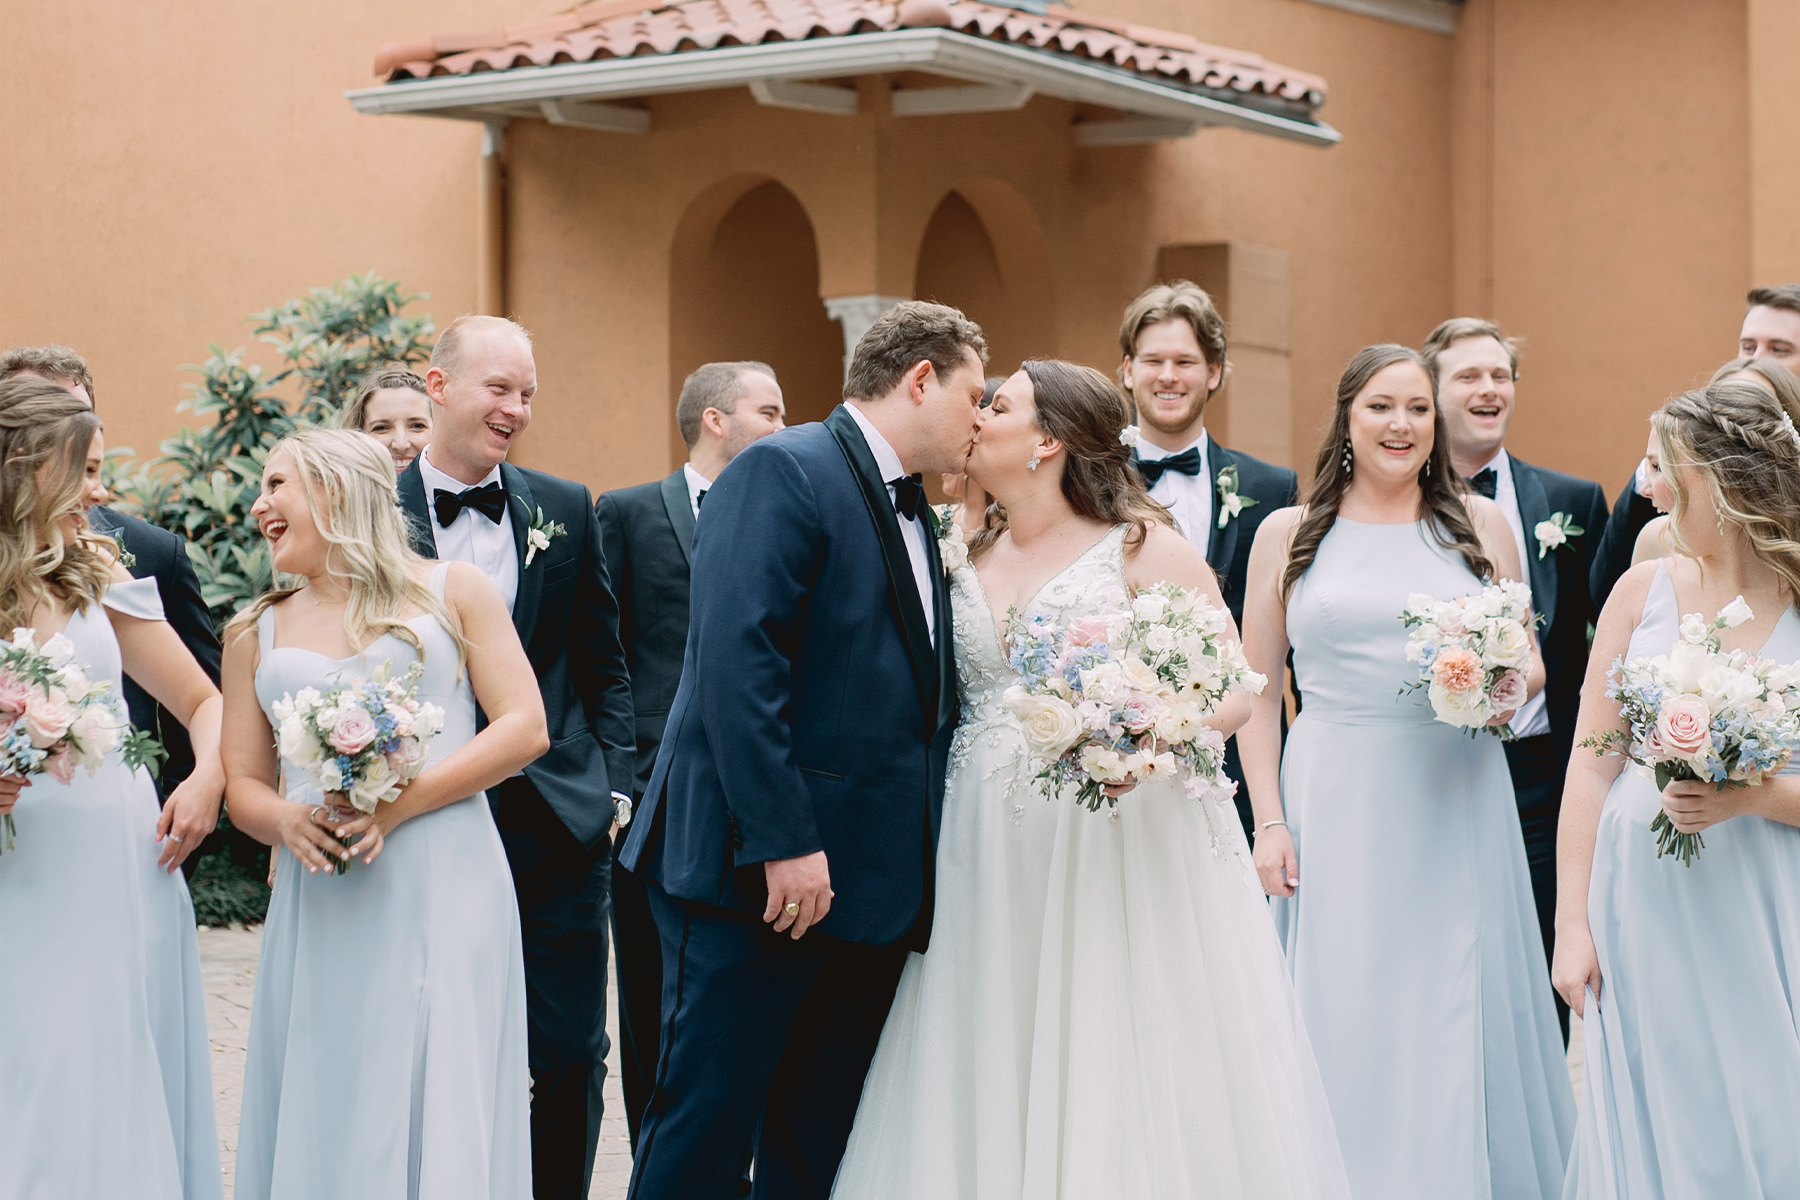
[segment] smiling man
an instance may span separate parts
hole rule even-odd
[[[1296,472],[1228,449],[1210,439],[1205,428],[1206,407],[1229,373],[1226,325],[1209,295],[1195,284],[1180,280],[1147,289],[1128,306],[1120,328],[1121,376],[1138,413],[1140,437],[1134,456],[1152,497],[1169,509],[1182,533],[1203,554],[1219,578],[1223,598],[1241,627],[1248,562],[1257,529],[1264,516],[1297,502]],[[1238,782],[1237,805],[1247,835],[1253,836],[1254,826],[1234,738],[1227,742],[1225,773]]]
[[[1598,613],[1589,593],[1589,569],[1607,514],[1604,494],[1597,484],[1528,464],[1505,451],[1504,440],[1515,411],[1518,347],[1492,321],[1455,317],[1440,324],[1427,339],[1422,353],[1436,386],[1452,463],[1474,490],[1497,501],[1505,513],[1531,585],[1534,610],[1544,619],[1538,630],[1547,672],[1545,687],[1510,722],[1519,739],[1506,745],[1546,954],[1552,951],[1555,902],[1555,843],[1563,780],[1572,748],[1580,691],[1588,660],[1587,629]],[[1569,1017],[1559,998],[1559,1015],[1566,1041]]]
[[[553,742],[549,752],[488,794],[514,878],[522,923],[528,1003],[533,1194],[540,1200],[586,1197],[597,1144],[606,1053],[605,1014],[610,833],[616,816],[627,817],[635,768],[633,711],[618,621],[591,496],[584,485],[511,465],[506,458],[529,424],[538,382],[529,334],[501,317],[463,316],[443,330],[424,381],[434,409],[433,440],[399,479],[401,503],[411,521],[415,548],[429,557],[465,561],[480,567],[499,588],[539,681]]]

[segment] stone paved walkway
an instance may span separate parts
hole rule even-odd
[[[232,1195],[246,1043],[261,930],[201,929],[199,936],[208,1009],[208,1023],[214,1051],[213,1070],[227,1197]],[[608,1027],[615,1046],[605,1087],[605,1111],[590,1200],[620,1200],[625,1194],[630,1172],[630,1151],[617,1072],[616,1005],[609,994]],[[1582,1038],[1579,1019],[1575,1019],[1568,1062],[1572,1079],[1579,1091],[1582,1073]],[[614,991],[609,970],[609,993]]]

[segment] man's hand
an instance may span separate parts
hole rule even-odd
[[[764,862],[768,896],[763,920],[772,923],[776,932],[790,932],[791,937],[798,940],[810,926],[824,919],[829,911],[833,892],[830,886],[829,871],[825,852],[819,851],[798,858]]]
[[[179,869],[182,863],[217,826],[223,792],[223,780],[201,778],[197,770],[173,790],[162,808],[157,825],[156,840],[163,843],[157,864],[170,873]]]

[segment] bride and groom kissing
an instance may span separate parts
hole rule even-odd
[[[906,301],[879,318],[855,347],[841,406],[822,424],[795,427],[751,445],[714,484],[693,539],[691,624],[684,669],[656,766],[620,862],[644,881],[663,947],[662,1041],[629,1193],[638,1200],[736,1196],[750,1155],[757,1197],[997,1195],[1187,1195],[1340,1196],[1348,1194],[1329,1115],[1244,833],[1231,813],[1184,799],[1177,779],[1144,784],[1119,807],[1098,814],[1035,794],[1021,730],[999,697],[1013,679],[1000,626],[1016,608],[1067,620],[1117,604],[1125,593],[1165,579],[1225,607],[1206,560],[1175,531],[1131,464],[1129,404],[1111,381],[1089,367],[1029,361],[981,408],[986,345],[980,329],[953,308]],[[918,475],[967,469],[1005,516],[973,537],[974,564],[946,571]],[[1210,718],[1227,735],[1249,716],[1237,697]]]

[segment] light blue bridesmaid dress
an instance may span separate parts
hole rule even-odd
[[[1366,525],[1339,518],[1289,599],[1286,622],[1303,710],[1288,736],[1281,771],[1284,812],[1298,852],[1297,896],[1273,901],[1300,1003],[1332,1110],[1353,1194],[1364,1200],[1518,1200],[1559,1195],[1574,1126],[1575,1110],[1538,927],[1511,780],[1501,742],[1436,722],[1424,693],[1398,694],[1418,669],[1407,661],[1400,613],[1412,592],[1447,600],[1482,586],[1457,553],[1438,547],[1423,525]]]
[[[203,988],[194,914],[184,876],[158,867],[158,800],[148,772],[127,767],[115,751],[92,777],[79,768],[67,786],[41,774],[22,792],[15,810],[17,846],[0,857],[0,1197],[17,1200],[129,1197],[133,1200],[216,1200],[222,1193]],[[97,607],[71,617],[65,631],[90,679],[122,683],[120,652],[110,619]],[[164,619],[154,578],[112,584],[103,605],[140,620]]]
[[[1658,859],[1650,824],[1661,807],[1656,786],[1627,765],[1608,793],[1598,824],[1587,913],[1601,972],[1601,995],[1584,1020],[1586,1078],[1578,1139],[1565,1190],[1566,1197],[1647,1199],[1800,1197],[1800,1033],[1795,995],[1800,988],[1800,828],[1742,815],[1704,831],[1704,848],[1688,868],[1673,858]],[[1665,654],[1677,640],[1680,612],[1665,561],[1656,573],[1626,657]],[[1780,662],[1800,661],[1800,621],[1792,609],[1781,618],[1759,655]]]
[[[531,1193],[526,1005],[519,917],[510,871],[487,801],[480,793],[408,821],[395,830],[372,866],[357,859],[345,875],[310,874],[283,847],[264,931],[248,1043],[236,1176],[237,1200],[312,1200],[359,1197],[387,1200],[525,1200]],[[358,656],[337,661],[302,648],[275,646],[276,613],[262,614],[256,692],[263,709],[304,687],[325,688],[371,676],[385,661],[398,676],[416,659],[414,648],[388,633]],[[424,671],[416,694],[446,711],[445,727],[429,745],[429,763],[441,761],[476,734],[476,705],[450,635],[428,614],[406,622],[424,643]],[[289,802],[316,805],[322,796],[302,770],[284,768]],[[432,588],[441,598],[447,563],[433,572]]]

